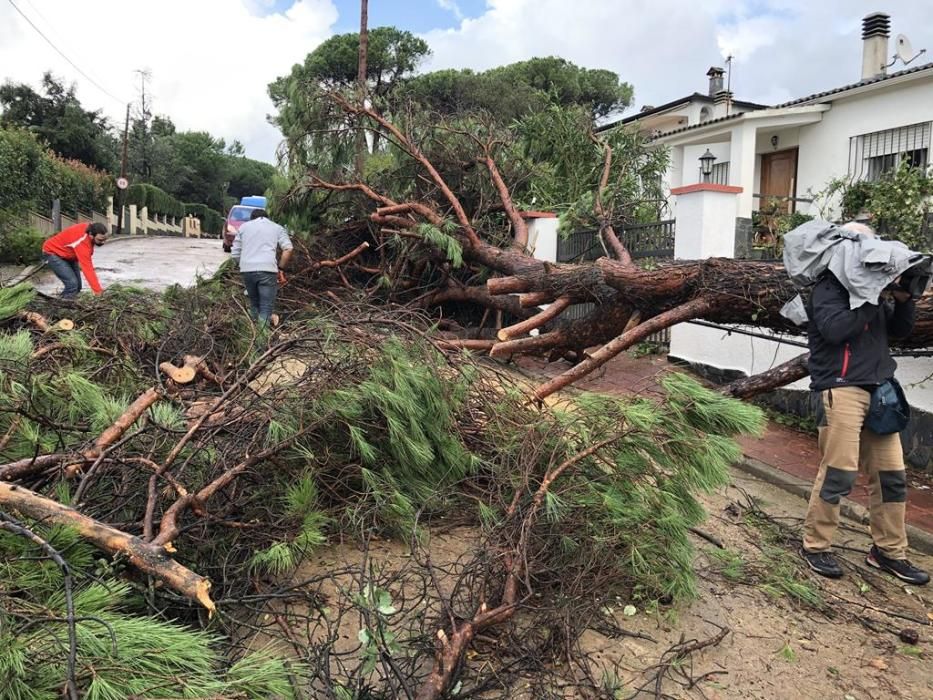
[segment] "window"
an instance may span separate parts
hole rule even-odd
[[[711,109],[707,106],[703,106],[700,112],[700,119],[699,119],[701,123],[708,121],[711,117]]]
[[[925,168],[930,162],[929,156],[931,135],[931,122],[926,122],[857,136],[850,138],[849,175],[856,179],[874,181],[878,180],[882,175],[899,167],[903,162],[915,167]]]
[[[229,211],[229,220],[244,222],[249,220],[251,214],[254,209],[253,207],[249,207],[235,206]]]

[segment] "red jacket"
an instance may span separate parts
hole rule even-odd
[[[79,223],[65,229],[46,240],[42,247],[43,253],[52,254],[67,260],[77,260],[83,274],[95,294],[100,294],[102,290],[93,265],[92,258],[95,245],[92,237],[86,233],[89,223]]]

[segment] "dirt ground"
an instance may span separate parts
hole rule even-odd
[[[724,575],[712,551],[719,548],[698,537],[699,597],[693,602],[653,616],[640,611],[626,623],[627,630],[649,636],[655,641],[638,638],[611,640],[589,631],[584,646],[621,675],[624,685],[617,697],[655,698],[654,687],[635,695],[635,691],[654,675],[649,669],[658,663],[667,650],[682,639],[705,640],[715,636],[723,626],[730,630],[720,644],[693,653],[688,678],[704,678],[691,689],[667,679],[663,693],[678,698],[739,699],[832,698],[860,700],[890,698],[933,698],[933,664],[930,660],[933,625],[933,590],[901,586],[864,565],[864,553],[870,544],[866,528],[848,522],[837,543],[850,549],[838,550],[845,562],[846,576],[835,582],[808,573],[788,554],[787,563],[793,563],[804,581],[819,593],[833,617],[786,596],[776,596],[753,582],[739,583]],[[703,498],[709,516],[702,529],[749,563],[760,557],[758,530],[743,524],[743,515],[735,516],[730,504],[744,502],[748,493],[772,517],[789,518],[780,522],[796,527],[805,503],[800,499],[752,477],[736,472],[731,487]],[[895,631],[910,627],[920,633],[920,643],[915,646],[900,641]],[[914,562],[931,570],[932,558],[915,554]],[[895,612],[917,621],[895,618],[871,608]]]
[[[796,555],[789,529],[798,528],[805,504],[801,499],[736,470],[730,486],[702,498],[709,515],[700,532],[721,543],[722,548],[698,535],[696,565],[699,576],[697,600],[668,607],[661,605],[626,607],[636,601],[616,600],[603,611],[621,625],[624,636],[612,638],[589,629],[580,643],[594,677],[605,679],[606,698],[692,698],[709,700],[827,698],[846,700],[933,698],[933,667],[930,643],[933,636],[933,589],[904,587],[865,565],[864,553],[869,545],[866,527],[846,522],[837,543],[846,568],[846,577],[834,582],[810,574]],[[371,543],[364,566],[385,581],[400,614],[392,623],[400,631],[437,612],[425,592],[407,578],[415,564],[406,545],[378,539]],[[292,577],[292,582],[312,580],[346,566],[348,573],[319,579],[308,589],[322,601],[316,612],[307,610],[310,617],[333,615],[340,597],[356,595],[366,587],[350,569],[359,569],[364,555],[355,545],[339,544],[319,549]],[[359,658],[361,619],[355,612],[325,625],[305,624],[291,630],[297,646],[319,644],[333,637],[333,658],[348,667]],[[429,550],[439,572],[469,551],[477,532],[469,527],[432,534]],[[477,643],[467,662],[477,669],[498,658],[495,634]],[[722,634],[720,642],[678,657],[677,650]],[[916,646],[900,640],[898,634],[904,627],[918,631],[920,639]],[[510,698],[535,698],[521,682],[510,687]],[[933,570],[933,558],[915,555],[914,562]],[[445,579],[436,582],[447,595],[454,581]],[[809,603],[786,592],[792,586]],[[752,498],[760,510],[746,508]],[[565,698],[580,697],[573,691],[566,691]],[[260,635],[251,644],[269,641]]]

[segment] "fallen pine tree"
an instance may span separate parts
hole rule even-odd
[[[392,122],[372,106],[361,107],[336,91],[318,95],[344,114],[343,131],[375,133],[394,160],[396,172],[371,182],[333,178],[344,170],[323,173],[317,166],[298,176],[282,205],[286,211],[317,193],[347,197],[371,223],[362,243],[371,243],[370,252],[355,259],[353,281],[342,273],[341,285],[357,287],[443,318],[456,318],[465,305],[486,311],[466,317],[481,324],[461,323],[459,337],[446,339],[450,348],[457,346],[502,358],[533,354],[573,363],[566,371],[534,390],[540,400],[582,378],[624,350],[673,325],[694,320],[757,326],[763,329],[799,335],[803,332],[780,316],[780,308],[798,293],[779,264],[719,258],[697,261],[657,262],[650,270],[636,264],[615,228],[631,208],[624,180],[648,157],[636,138],[615,134],[585,135],[585,124],[573,123],[559,135],[585,142],[577,147],[601,162],[593,171],[594,193],[566,217],[571,223],[583,221],[598,229],[606,255],[591,263],[550,263],[535,259],[529,249],[528,228],[515,198],[535,172],[523,173],[514,187],[507,182],[496,159],[515,165],[514,135],[488,118],[434,119],[429,128],[411,115],[403,125]],[[781,386],[807,375],[804,357],[727,390],[742,398]],[[917,320],[912,336],[896,341],[904,349],[933,346],[933,296],[928,294],[917,303]],[[582,317],[570,315],[572,304],[591,302],[592,308]],[[512,319],[511,324],[488,323],[489,312]],[[397,186],[402,172],[413,180],[404,187]],[[466,162],[473,166],[470,181],[462,176]],[[300,130],[291,138],[312,137]]]
[[[436,128],[474,152],[436,166],[412,137],[374,111],[333,97],[353,128],[373,129],[416,173],[399,194],[366,182],[326,179],[320,171],[303,174],[285,201],[297,205],[318,192],[361,214],[304,243],[282,297],[286,324],[271,333],[250,324],[235,277],[227,271],[191,290],[173,289],[161,297],[119,288],[90,303],[34,299],[21,288],[1,291],[0,509],[12,517],[4,535],[31,543],[40,559],[59,557],[72,575],[81,570],[42,528],[64,528],[107,553],[106,572],[132,588],[134,600],[118,602],[127,614],[169,616],[178,624],[224,630],[227,663],[213,656],[206,667],[232,674],[266,640],[276,643],[263,684],[224,689],[234,697],[268,697],[270,690],[295,697],[440,697],[466,684],[486,692],[488,680],[470,672],[468,652],[480,638],[500,641],[499,670],[516,681],[512,667],[540,673],[546,698],[558,659],[573,663],[576,640],[592,625],[606,624],[599,612],[609,596],[638,594],[646,599],[688,598],[694,591],[688,530],[704,517],[695,494],[721,484],[739,451],[732,437],[759,429],[761,413],[678,375],[663,381],[661,401],[584,396],[556,407],[543,400],[658,330],[694,318],[788,330],[776,311],[794,293],[779,266],[729,260],[687,261],[647,269],[636,266],[615,230],[612,145],[593,139],[602,164],[591,209],[610,257],[577,266],[544,263],[528,255],[528,233],[497,160],[502,135],[441,122]],[[107,657],[107,626],[95,628],[67,600],[52,616],[72,632],[54,643],[66,658],[35,646],[0,648],[0,668],[26,688],[35,674],[61,675],[62,688],[83,689],[95,682],[94,666]],[[459,350],[485,350],[495,358],[534,353],[572,362],[562,375],[536,388]],[[361,542],[363,561],[295,583],[281,581],[334,538]],[[375,570],[367,557],[374,535],[411,541],[413,556],[404,576]],[[426,541],[437,528],[469,526],[476,536],[459,561],[439,568]],[[801,359],[728,388],[735,395],[751,395],[806,374]],[[147,696],[170,697],[179,690],[155,670],[123,665],[117,697],[155,674]],[[36,625],[35,608],[23,609],[21,587],[0,593],[6,614]],[[485,181],[482,197],[454,190],[450,173],[466,172]],[[921,302],[916,345],[929,343],[929,298]],[[355,648],[341,648],[348,617],[358,617]],[[563,318],[573,304],[585,301],[595,306],[582,320]],[[82,654],[81,637],[97,634],[95,655]],[[504,679],[496,689],[509,698],[514,688]],[[30,656],[42,662],[28,667],[15,659]],[[596,679],[575,680],[595,692]]]
[[[759,410],[714,394],[679,374],[664,383],[665,401],[583,396],[562,408],[528,403],[527,384],[458,352],[439,351],[430,318],[418,312],[362,302],[347,291],[338,307],[322,292],[319,301],[287,302],[284,327],[268,336],[252,326],[229,274],[191,290],[172,289],[157,301],[149,294],[116,288],[98,300],[71,302],[23,297],[20,303],[53,320],[68,311],[74,330],[43,333],[14,313],[0,330],[0,434],[0,511],[11,525],[0,538],[7,562],[24,550],[29,556],[1,575],[0,614],[15,620],[13,637],[0,637],[0,671],[19,697],[52,697],[62,686],[93,697],[104,687],[114,696],[333,697],[398,697],[439,697],[458,683],[482,684],[464,658],[474,640],[512,627],[524,641],[510,651],[523,663],[546,663],[550,653],[531,629],[560,629],[570,643],[601,616],[601,600],[638,589],[643,596],[690,598],[694,589],[688,529],[704,517],[694,494],[722,483],[738,449],[731,436],[759,428]],[[373,534],[419,542],[404,584],[360,563],[348,588],[326,600],[306,587],[278,584],[334,538],[369,543]],[[452,525],[472,527],[476,538],[450,570],[423,557],[432,530]],[[338,620],[363,614],[367,632],[350,657],[336,653]],[[173,646],[156,655],[193,676],[184,690],[164,667],[148,660],[166,634],[178,634],[187,647]],[[206,367],[190,382],[177,383],[159,367],[184,364]],[[321,629],[322,637],[295,650],[297,624]],[[40,617],[52,619],[51,638],[27,634]],[[225,632],[227,641],[196,635],[200,629]],[[168,616],[175,628],[161,627],[147,615]],[[31,590],[26,581],[42,572],[44,584]],[[67,575],[69,596],[58,596]],[[87,554],[89,544],[108,556]],[[54,554],[64,566],[44,561]]]

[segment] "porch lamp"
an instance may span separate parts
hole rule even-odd
[[[699,158],[703,180],[705,182],[709,182],[713,167],[713,164],[717,157],[711,153],[708,148],[705,153],[701,156]]]

